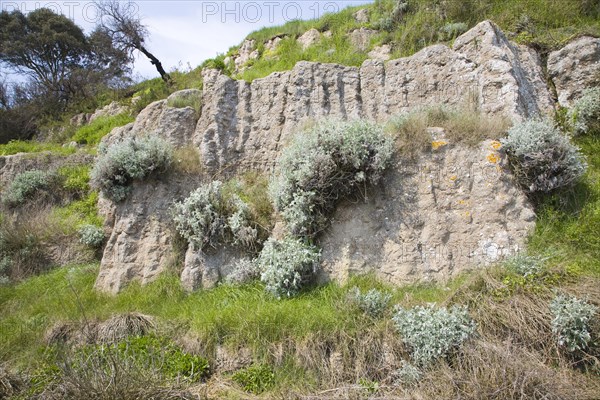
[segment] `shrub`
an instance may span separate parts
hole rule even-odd
[[[50,174],[46,172],[38,170],[30,170],[19,174],[15,177],[3,194],[3,202],[7,205],[12,207],[24,204],[28,200],[32,199],[35,195],[48,190],[54,177]]]
[[[592,88],[589,88],[584,91],[582,97],[574,104],[573,108],[569,111],[569,115],[573,124],[574,132],[577,135],[592,133],[600,133],[600,87],[596,87]]]
[[[372,289],[363,295],[358,287],[353,287],[349,293],[349,300],[365,313],[374,318],[379,317],[384,313],[388,306],[392,296],[389,294],[383,293],[376,289]]]
[[[275,375],[271,367],[267,365],[262,364],[260,365],[253,365],[251,366],[236,372],[232,377],[233,381],[239,384],[246,391],[255,394],[260,394],[268,390],[274,386],[275,382]]]
[[[458,23],[447,23],[447,24],[443,26],[442,31],[444,33],[447,40],[455,39],[455,38],[464,33],[468,30],[468,26],[466,23],[460,22]]]
[[[283,296],[290,297],[296,295],[305,284],[309,282],[315,270],[320,256],[320,252],[316,247],[305,244],[299,239],[288,237],[280,241],[273,239],[269,239],[265,244],[256,262],[261,272],[261,279],[266,285],[266,289],[278,298]]]
[[[597,311],[597,307],[575,297],[570,297],[562,295],[557,295],[550,304],[550,309],[554,317],[552,321],[552,331],[557,337],[558,344],[565,347],[570,352],[586,349],[591,338],[589,324],[590,320]]]
[[[309,133],[297,136],[291,146],[285,150],[279,161],[277,176],[270,186],[270,193],[276,208],[282,215],[291,233],[295,235],[309,237],[313,236],[326,227],[328,215],[336,205],[337,200],[351,193],[357,188],[368,183],[374,184],[378,182],[391,159],[393,147],[391,138],[384,134],[380,126],[364,121],[340,122],[329,121],[318,124]]]
[[[410,385],[416,383],[420,380],[422,376],[422,372],[415,366],[409,362],[402,360],[401,363],[401,367],[393,374],[395,379],[398,383]]]
[[[435,308],[432,304],[426,307],[417,306],[409,310],[398,308],[393,318],[394,324],[402,336],[402,341],[411,348],[413,361],[420,366],[427,366],[439,358],[447,356],[449,352],[458,347],[475,333],[476,325],[465,308],[455,307],[449,310],[445,308]]]
[[[60,167],[57,171],[58,176],[62,179],[62,185],[64,189],[72,193],[82,194],[87,192],[89,190],[90,168],[88,165],[76,165],[72,166],[66,166]]]
[[[523,188],[531,193],[538,192],[550,192],[556,189],[573,185],[584,173],[587,166],[583,157],[580,153],[578,148],[571,144],[568,138],[561,133],[550,120],[532,119],[516,125],[509,130],[507,138],[502,140],[505,149],[511,166],[518,182]]]
[[[96,248],[101,246],[105,238],[103,229],[95,225],[86,224],[80,227],[78,231],[80,239],[80,242],[88,246]]]
[[[222,242],[228,242],[251,249],[257,245],[258,239],[258,230],[252,220],[252,214],[247,204],[238,196],[234,194],[230,195],[226,194],[220,181],[214,181],[200,187],[190,194],[184,201],[175,203],[173,207],[173,217],[177,231],[187,240],[199,249],[209,246],[215,247]]]
[[[507,261],[506,265],[508,269],[512,270],[516,273],[525,277],[538,275],[542,271],[543,267],[544,259],[538,256],[531,256],[520,254]]]
[[[256,262],[250,259],[244,258],[235,263],[232,273],[228,275],[226,279],[227,283],[237,285],[244,284],[260,278],[261,273],[259,268]]]
[[[117,202],[126,198],[130,190],[129,186],[134,180],[143,178],[155,172],[165,172],[172,163],[173,155],[173,148],[169,143],[156,136],[148,136],[141,138],[129,138],[114,144],[102,151],[91,173],[91,181],[93,186],[100,189],[107,197]]]

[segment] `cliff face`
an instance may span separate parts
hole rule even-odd
[[[442,45],[431,46],[410,57],[386,62],[368,60],[359,68],[328,64],[300,62],[290,71],[276,73],[250,83],[233,80],[215,70],[205,70],[201,117],[197,121],[192,117],[192,108],[173,109],[165,101],[154,103],[141,113],[134,124],[115,130],[107,142],[126,135],[141,135],[154,131],[178,145],[191,144],[199,148],[207,178],[247,170],[271,171],[282,149],[295,133],[312,120],[327,117],[344,119],[359,118],[383,121],[395,114],[421,106],[441,104],[475,106],[488,115],[505,115],[517,120],[553,111],[553,104],[537,55],[531,50],[512,43],[491,22],[483,22],[456,40],[452,49]],[[383,277],[395,282],[433,277],[445,277],[463,269],[495,261],[520,249],[529,230],[534,224],[533,211],[523,195],[513,184],[496,144],[486,142],[476,150],[449,145],[409,167],[401,160],[366,204],[340,206],[329,231],[322,240],[324,258],[322,279],[342,278],[352,272],[373,269]],[[96,286],[100,289],[115,292],[132,280],[149,281],[166,267],[173,241],[167,210],[173,200],[181,198],[195,188],[194,183],[183,183],[167,178],[160,182],[137,184],[130,199],[116,205],[103,200],[101,208],[108,218],[111,236],[105,249]],[[197,254],[189,249],[183,274],[186,288],[209,287],[227,274],[235,257]],[[431,171],[445,171],[440,177],[430,178]]]

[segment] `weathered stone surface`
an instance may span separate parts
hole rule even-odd
[[[217,249],[202,251],[196,250],[192,244],[187,249],[184,266],[181,276],[181,280],[183,288],[188,291],[193,291],[200,288],[209,289],[214,287],[221,281],[222,281],[233,271],[235,263],[245,256],[237,249],[228,246],[224,246]]]
[[[291,71],[277,72],[251,83],[233,80],[216,70],[203,70],[202,114],[196,125],[192,110],[183,115],[169,113],[186,112],[168,107],[165,101],[150,104],[139,116],[135,123],[115,130],[108,139],[157,132],[177,144],[195,144],[210,177],[250,170],[271,171],[282,150],[294,134],[316,119],[327,117],[344,119],[363,118],[383,122],[393,115],[426,105],[475,106],[489,115],[505,115],[515,120],[552,111],[553,107],[537,55],[529,49],[513,44],[490,22],[483,22],[457,39],[452,49],[442,45],[431,46],[410,57],[388,61],[367,60],[360,68],[300,61]],[[449,276],[461,268],[480,265],[518,249],[533,222],[531,208],[504,172],[495,180],[477,172],[422,181],[424,173],[412,172],[400,163],[389,175],[383,189],[374,193],[367,204],[340,208],[329,234],[323,239],[325,260],[324,278],[343,278],[355,270],[374,269],[376,273],[394,282]],[[113,232],[105,251],[97,287],[114,292],[131,280],[151,281],[166,263],[172,239],[167,232],[168,218],[166,211],[176,194],[192,191],[196,185],[179,186],[174,182],[139,184],[131,198],[107,211]],[[494,170],[503,163],[502,158],[487,147],[476,150],[445,147],[417,165],[417,171],[452,171],[487,166]],[[189,250],[182,279],[188,290],[211,286],[226,275],[236,256],[229,249],[206,255]],[[436,254],[436,245],[446,247]]]
[[[315,44],[319,42],[321,38],[321,33],[316,29],[312,28],[299,37],[298,38],[297,40],[301,45],[304,50]]]
[[[350,42],[360,51],[365,51],[369,48],[371,39],[378,34],[378,31],[365,28],[361,26],[361,28],[354,30],[349,33]]]
[[[582,37],[575,40],[560,50],[550,53],[548,60],[548,72],[555,85],[558,95],[558,100],[561,106],[567,107],[571,106],[573,101],[579,97],[584,89],[591,86],[600,84],[600,38],[586,37]]]
[[[391,49],[390,45],[385,44],[385,45],[375,47],[373,50],[368,53],[369,58],[377,60],[386,61],[390,59],[391,57]]]
[[[94,286],[99,290],[116,294],[127,284],[132,281],[140,281],[143,285],[153,280],[173,262],[173,232],[170,226],[170,208],[173,202],[186,196],[198,184],[173,174],[161,180],[151,180],[141,183],[135,183],[132,192],[126,200],[116,204],[104,198],[100,199],[98,206],[100,215],[104,216],[106,229],[111,232],[103,253],[99,275]]]
[[[110,117],[129,112],[130,111],[129,107],[122,105],[117,102],[113,102],[102,108],[97,110],[92,114],[89,117],[87,122],[90,123],[97,119],[101,117]]]
[[[354,13],[353,15],[355,19],[358,23],[368,23],[369,21],[369,13],[368,9],[364,8],[363,8]]]
[[[279,44],[283,39],[282,37],[278,36],[275,37],[270,39],[264,44],[266,50],[272,52],[274,52]]]
[[[255,48],[256,46],[256,40],[245,40],[240,47],[238,54],[234,59],[234,63],[237,71],[241,70],[248,61],[259,58],[260,54]]]
[[[169,98],[152,103],[140,112],[134,123],[129,124],[122,127],[115,128],[109,135],[105,136],[102,140],[103,145],[109,145],[129,136],[145,136],[150,134],[154,134],[164,138],[175,146],[183,146],[191,143],[195,129],[198,116],[196,111],[192,107],[176,108],[168,106],[170,101],[175,101],[175,99],[188,98],[196,96],[201,96],[201,92],[195,88],[172,93]]]
[[[443,45],[431,46],[410,57],[384,62],[368,59],[360,68],[307,62],[299,62],[292,71],[278,72],[252,82],[235,81],[214,70],[204,71],[203,111],[194,135],[194,142],[200,149],[207,166],[215,171],[242,169],[271,170],[281,147],[307,122],[327,116],[345,119],[359,117],[383,121],[395,114],[422,106],[439,104],[475,106],[487,114],[503,114],[515,120],[552,111],[553,106],[539,60],[531,50],[510,43],[492,22],[483,22],[457,39],[453,50]]]
[[[441,144],[439,148],[424,156],[417,162],[408,164],[401,160],[387,175],[383,183],[369,195],[366,202],[338,207],[330,228],[321,240],[323,251],[321,280],[345,281],[350,275],[372,271],[381,279],[394,283],[414,282],[419,280],[446,279],[465,269],[489,265],[522,250],[528,234],[535,225],[535,216],[532,208],[525,196],[515,185],[506,169],[506,161],[496,142],[486,141],[477,149]]]

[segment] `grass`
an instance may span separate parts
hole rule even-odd
[[[48,151],[56,154],[67,155],[74,154],[78,149],[71,147],[64,147],[60,144],[54,143],[49,143],[34,141],[13,140],[5,144],[0,144],[0,156],[4,156],[13,155],[19,153],[36,153]]]
[[[134,121],[134,117],[126,113],[124,113],[114,116],[106,116],[100,117],[88,124],[78,128],[72,138],[72,140],[80,144],[84,144],[95,145],[99,144],[101,139],[115,128],[118,127],[123,126]]]

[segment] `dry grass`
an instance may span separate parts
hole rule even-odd
[[[450,108],[442,106],[420,109],[391,118],[387,125],[387,130],[396,140],[397,146],[401,154],[411,157],[431,148],[432,140],[444,139],[452,143],[474,146],[486,139],[497,139],[504,136],[510,126],[510,120],[501,116],[490,116],[468,108]],[[428,128],[443,128],[443,138],[433,138]]]
[[[116,343],[130,336],[142,336],[152,332],[155,328],[154,318],[150,316],[138,313],[128,313],[117,315],[98,325],[98,341],[105,343]]]
[[[21,377],[16,375],[12,373],[4,366],[0,364],[0,399],[8,399],[19,394],[25,387],[25,383]]]
[[[201,156],[197,148],[191,145],[180,147],[175,149],[174,153],[173,162],[173,166],[176,172],[191,175],[200,175],[203,171],[203,165],[201,160]]]

